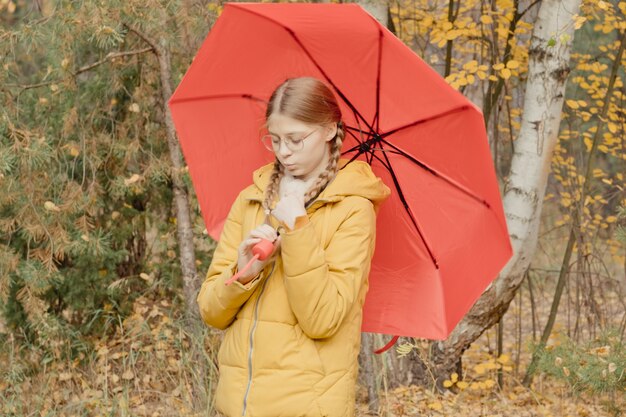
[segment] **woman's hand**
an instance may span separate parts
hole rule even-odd
[[[270,262],[276,252],[280,250],[281,237],[277,234],[276,230],[269,225],[264,223],[251,231],[247,238],[242,241],[238,249],[238,271],[242,271],[247,263],[255,256],[252,252],[252,248],[263,239],[271,240],[274,245],[274,249],[270,255],[264,260],[255,260],[244,274],[237,279],[241,284],[246,284],[262,271],[265,266]]]
[[[302,180],[287,176],[284,176],[280,186],[280,199],[271,213],[276,219],[285,223],[290,229],[294,228],[296,218],[306,214],[304,196],[308,189],[309,184]]]

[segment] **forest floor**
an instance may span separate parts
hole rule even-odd
[[[93,340],[93,347],[80,356],[83,360],[62,360],[47,362],[37,350],[19,349],[9,339],[0,358],[4,375],[0,379],[0,416],[204,416],[208,411],[216,371],[212,364],[213,350],[219,343],[219,335],[204,330],[199,337],[187,332],[174,316],[170,302],[142,297],[136,301],[133,314],[120,324],[118,331],[111,336]],[[623,393],[598,395],[586,393],[575,394],[569,384],[543,374],[537,375],[531,389],[523,387],[520,381],[530,356],[528,348],[513,335],[505,334],[503,354],[495,356],[495,329],[489,329],[466,352],[463,359],[464,374],[455,381],[451,390],[443,394],[416,386],[403,386],[393,389],[381,389],[378,413],[369,412],[364,387],[359,387],[357,415],[408,416],[617,416],[626,405]],[[502,372],[503,384],[501,389],[496,381],[498,372]],[[513,316],[516,308],[515,301],[506,315]],[[508,319],[513,321],[507,328],[515,329],[516,319]],[[560,316],[559,328],[564,328]],[[393,350],[385,354],[396,354]]]
[[[136,298],[132,314],[122,321],[112,316],[111,332],[105,336],[76,338],[73,347],[68,340],[49,340],[46,349],[25,346],[0,330],[0,416],[70,417],[75,416],[211,416],[211,400],[217,374],[215,359],[221,333],[201,327],[189,332],[180,317],[181,305],[173,305],[170,297],[155,291]],[[520,288],[503,319],[503,345],[501,353],[496,348],[497,326],[487,329],[463,355],[463,375],[450,375],[451,389],[442,394],[415,385],[384,389],[388,378],[383,371],[377,412],[369,412],[365,387],[359,386],[357,397],[357,416],[492,416],[566,416],[618,416],[625,409],[623,333],[619,337],[619,351],[607,352],[608,346],[580,348],[598,357],[598,363],[608,369],[598,373],[598,384],[606,383],[606,377],[619,379],[617,390],[598,392],[574,389],[584,387],[574,380],[556,376],[570,373],[557,358],[555,364],[556,374],[538,372],[530,388],[523,387],[521,382],[531,357],[531,344],[539,338],[548,316],[559,268],[559,249],[544,237],[533,262],[530,287],[527,280]],[[598,340],[601,329],[624,326],[625,314],[623,290],[624,271],[619,260],[594,269],[603,273],[574,274],[565,289],[548,347],[557,349],[566,334],[581,347]],[[77,352],[72,360],[62,354],[71,347]],[[621,364],[616,373],[612,360]],[[392,349],[384,355],[398,354]],[[502,386],[497,381],[501,372]]]

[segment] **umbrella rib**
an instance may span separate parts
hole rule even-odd
[[[238,7],[239,10],[245,11],[255,15],[256,16],[267,20],[281,27],[287,31],[301,48],[326,79],[335,89],[340,96],[352,110],[356,114],[357,114],[362,121],[366,124],[368,124],[364,117],[360,114],[356,108],[347,98],[335,84],[321,67],[302,43],[291,28],[285,26],[279,22],[269,17],[256,12],[245,7]],[[372,129],[372,127],[368,125],[369,128]]]
[[[383,153],[385,160],[384,162],[379,156],[375,154],[374,149],[368,149],[370,150],[354,152],[355,154],[344,166],[344,167],[355,160],[360,154],[365,153],[369,155],[367,157],[369,165],[375,157],[390,173],[397,191],[400,199],[407,213],[426,248],[433,263],[438,270],[439,268],[438,263],[431,250],[429,245],[421,231],[421,230],[405,198],[391,163],[386,154],[387,153]]]
[[[492,208],[491,207],[490,203],[485,200],[474,193],[466,187],[457,182],[446,175],[428,166],[422,162],[418,160],[411,155],[405,152],[389,142],[381,138],[381,142],[388,145],[394,149],[402,155],[428,172],[433,175],[441,179],[462,191],[463,192],[470,197],[483,204],[488,208]]]
[[[381,137],[389,136],[400,131],[417,125],[426,122],[455,113],[461,111],[468,109],[470,107],[467,105],[462,105],[464,106],[457,107],[447,111],[422,119],[416,121],[406,125],[397,128],[381,134]]]
[[[233,93],[229,94],[207,95],[202,96],[183,98],[179,98],[171,100],[169,104],[181,103],[186,102],[203,100],[210,99],[238,98],[250,99],[251,100],[263,102],[265,104],[269,103],[267,101],[259,97],[254,96],[250,94],[243,93]]]
[[[439,268],[438,262],[433,254],[427,241],[422,233],[421,229],[418,224],[416,219],[405,198],[393,168],[390,161],[385,153],[382,154],[387,162],[386,166],[390,173],[394,182],[394,184],[398,192],[400,200],[401,200],[407,213],[424,244],[433,263],[438,270]]]
[[[383,32],[379,28],[378,57],[377,69],[376,88],[376,109],[374,117],[372,124],[376,126],[376,132],[380,131],[379,130],[380,114],[380,92],[381,72],[382,62]]]
[[[352,104],[338,87],[330,78],[327,74],[313,57],[306,47],[305,47],[292,29],[281,25],[285,30],[289,32],[296,42],[301,48],[324,77],[333,87],[344,101],[361,120],[367,125],[370,130],[372,130],[372,126],[370,126],[362,115],[358,111],[354,105]]]

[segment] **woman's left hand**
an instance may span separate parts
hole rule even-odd
[[[290,179],[284,183],[280,193],[281,197],[276,206],[271,213],[276,219],[285,223],[290,229],[294,228],[296,218],[306,214],[304,195],[306,193],[308,184],[301,180],[293,178],[295,179]]]

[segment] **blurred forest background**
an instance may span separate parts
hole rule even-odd
[[[210,263],[215,244],[206,232],[189,177],[172,131],[166,103],[222,9],[222,2],[198,0],[112,0],[106,1],[0,0],[0,416],[138,416],[211,415],[220,332],[203,326],[190,301]],[[365,335],[357,415],[587,416],[620,414],[626,405],[626,351],[623,344],[626,324],[626,115],[625,64],[626,2],[613,0],[556,1],[542,0],[387,0],[361,3],[409,47],[483,110],[498,178],[504,194],[524,136],[524,109],[529,109],[531,43],[540,8],[569,4],[563,30],[549,35],[545,48],[572,44],[564,76],[564,105],[549,111],[561,122],[546,164],[549,171],[534,206],[538,232],[524,240],[525,268],[497,309],[464,344],[457,343],[457,356],[444,356],[443,361],[454,367],[437,368],[436,354],[447,350],[427,340],[402,338],[395,348],[377,357],[370,352],[388,337]]]

